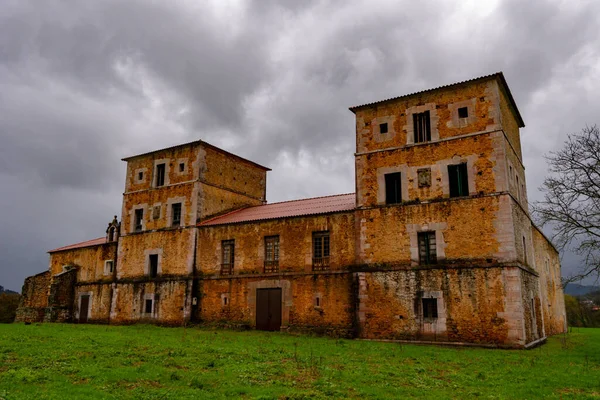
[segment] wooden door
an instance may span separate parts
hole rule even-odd
[[[273,331],[279,331],[281,326],[282,312],[282,293],[281,288],[270,288],[268,289],[257,289],[256,300],[256,328],[260,330]]]
[[[88,317],[89,305],[90,296],[88,295],[82,295],[81,297],[79,315],[79,321],[80,323],[84,323],[88,321]]]

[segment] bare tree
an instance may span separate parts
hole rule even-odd
[[[585,263],[576,276],[569,277],[569,281],[578,280],[591,275],[600,276],[600,129],[596,125],[585,128],[579,133],[569,135],[562,149],[546,156],[549,166],[549,173],[540,189],[544,194],[544,200],[533,203],[533,212],[536,219],[542,226],[549,225],[553,231],[552,239],[561,250],[570,248],[583,257]]]

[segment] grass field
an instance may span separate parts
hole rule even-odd
[[[334,339],[252,331],[244,332],[204,330],[196,328],[162,328],[148,325],[122,326],[35,324],[27,326],[20,324],[0,325],[0,399],[166,399],[255,398],[268,399],[351,398],[511,399],[518,398],[600,398],[600,329],[575,329],[565,337],[552,337],[546,345],[529,351],[468,348],[450,348]]]

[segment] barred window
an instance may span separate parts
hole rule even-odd
[[[325,270],[329,268],[330,246],[330,235],[329,231],[324,231],[320,232],[313,232],[313,270]]]
[[[436,245],[436,241],[435,232],[432,231],[428,232],[419,232],[418,235],[419,257],[419,262],[424,265],[429,264],[434,264],[437,262]]]
[[[234,240],[223,240],[222,243],[222,255],[221,274],[231,274],[233,270],[234,262],[234,250],[235,244]]]
[[[269,236],[265,238],[265,248],[264,273],[278,272],[279,262],[279,236]]]

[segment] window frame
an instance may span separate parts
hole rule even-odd
[[[221,240],[221,264],[220,273],[223,275],[231,275],[233,272],[235,257],[235,239],[229,239],[227,240]],[[230,250],[229,251],[229,256],[226,263],[226,249]]]
[[[269,236],[264,236],[264,273],[275,273],[279,271],[280,242],[280,238],[279,235],[273,235]]]
[[[414,144],[431,142],[431,116],[430,109],[422,112],[412,114],[413,122],[413,128]]]
[[[105,260],[104,263],[104,275],[112,275],[112,274],[114,271],[114,260],[110,259],[112,260]],[[110,263],[111,267],[109,269],[108,266]]]
[[[143,231],[144,208],[138,208],[134,210],[134,222],[133,231],[135,232],[139,232]]]
[[[160,163],[155,165],[155,171],[156,177],[155,182],[155,186],[156,188],[165,186],[166,167],[166,163]]]
[[[402,204],[402,176],[401,172],[392,172],[390,173],[384,174],[385,194],[385,205]],[[390,196],[392,188],[390,187],[392,183],[395,184],[397,183],[397,187],[394,187],[393,195]],[[394,199],[390,199],[391,196]]]
[[[387,122],[384,122],[379,124],[379,133],[382,134],[388,134],[389,132],[389,127]]]
[[[313,271],[321,271],[330,269],[331,245],[331,236],[330,231],[316,231],[312,233],[312,265]],[[319,249],[317,252],[317,247]]]
[[[419,265],[430,265],[437,264],[437,240],[435,231],[423,231],[421,232],[417,232],[418,254],[419,256]],[[422,255],[425,254],[425,257]]]
[[[157,277],[160,273],[159,269],[160,259],[159,254],[148,254],[148,276],[153,279]],[[155,268],[153,268],[153,260],[156,260]]]
[[[449,198],[466,197],[470,195],[468,167],[468,163],[465,162],[461,163],[448,165],[448,176]]]
[[[439,313],[438,298],[434,297],[422,297],[421,302],[422,316],[424,320],[437,320],[439,317]]]
[[[171,221],[170,226],[173,227],[181,227],[182,225],[182,205],[181,201],[176,203],[172,203],[171,206]],[[178,209],[178,212],[176,212],[176,209]]]

